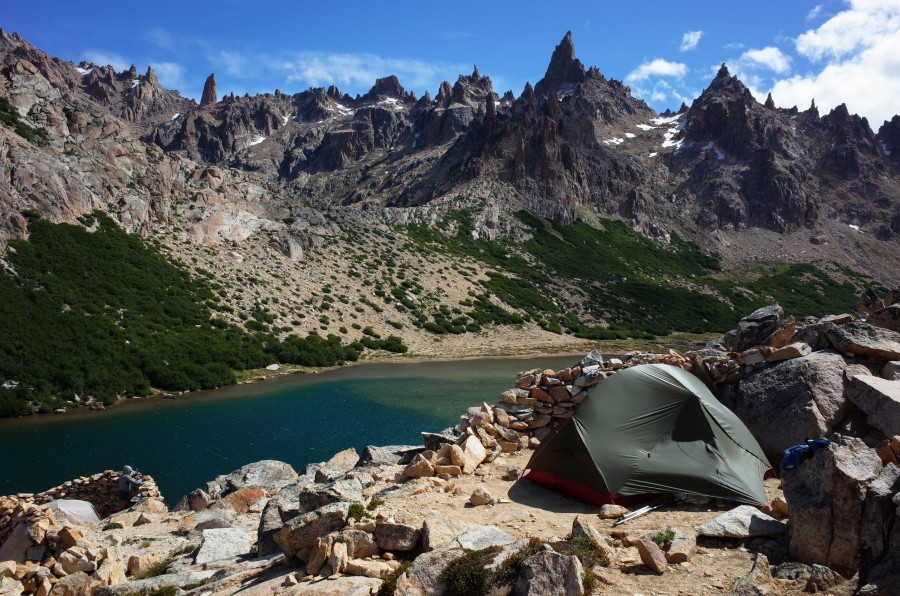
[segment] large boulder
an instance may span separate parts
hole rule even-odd
[[[516,581],[513,593],[517,595],[540,595],[579,596],[585,594],[581,579],[583,568],[577,557],[564,555],[550,551],[542,551],[526,559]]]
[[[900,435],[900,381],[888,380],[869,375],[857,375],[852,378],[847,391],[847,397],[851,401],[866,414],[869,425],[884,433],[888,437]]]
[[[341,530],[344,526],[350,504],[344,502],[331,504],[311,512],[296,517],[287,522],[273,537],[274,541],[278,545],[288,558],[295,557],[315,544],[317,539],[330,533]]]
[[[343,501],[350,502],[360,502],[363,498],[362,494],[363,488],[362,484],[357,478],[346,478],[320,484],[316,483],[307,485],[301,488],[298,493],[298,504],[300,513],[309,512],[329,504]]]
[[[205,492],[213,498],[220,498],[241,488],[256,486],[264,489],[270,495],[275,493],[298,477],[296,471],[287,463],[275,460],[262,460],[244,466],[226,475],[221,475],[206,483]]]
[[[298,596],[306,594],[318,596],[369,596],[377,593],[383,582],[382,579],[357,576],[344,576],[331,579],[325,582],[301,583],[294,586],[283,593],[287,596]]]
[[[376,526],[374,534],[375,540],[381,550],[398,551],[409,551],[415,549],[419,544],[421,540],[421,528],[399,523],[383,522],[378,522]]]
[[[755,346],[764,345],[769,336],[779,329],[783,321],[784,310],[777,304],[758,309],[740,321],[735,331],[733,346],[734,352],[741,352]]]
[[[366,446],[356,466],[375,466],[385,464],[396,465],[409,463],[414,455],[424,450],[423,446],[401,445],[393,445],[389,446]]]
[[[251,544],[246,532],[239,528],[221,528],[203,530],[201,544],[195,557],[195,564],[202,564],[223,559],[231,559],[245,554],[249,552]]]
[[[353,448],[349,448],[336,454],[326,462],[323,463],[316,472],[315,478],[317,482],[327,482],[337,480],[356,466],[360,460],[359,454]]]
[[[278,553],[280,549],[273,539],[274,535],[283,527],[285,523],[298,516],[302,513],[299,506],[299,493],[314,483],[314,471],[298,478],[280,491],[268,501],[262,511],[257,532],[257,548],[259,557],[266,557]]]
[[[770,460],[777,461],[786,448],[803,443],[806,438],[821,438],[831,433],[851,407],[844,398],[846,365],[840,353],[825,351],[778,363],[747,375],[737,384],[727,386],[720,401],[742,420],[755,437]]]
[[[827,449],[820,449],[794,470],[783,472],[782,487],[791,512],[789,554],[791,558],[804,563],[824,565],[841,573],[846,577],[851,577],[858,571],[866,550],[866,508],[874,509],[883,505],[873,493],[871,505],[866,503],[869,487],[882,473],[881,459],[862,440],[854,438],[841,438],[838,443],[833,442]]]
[[[895,360],[900,359],[900,333],[858,321],[842,325],[834,325],[827,333],[829,339],[837,350],[869,358],[885,360]]]
[[[698,528],[698,534],[702,536],[721,538],[780,537],[786,533],[787,529],[785,525],[752,506],[742,505],[723,514]]]
[[[900,332],[900,304],[894,304],[885,308],[877,310],[869,315],[867,321],[870,325],[881,327],[896,332]]]

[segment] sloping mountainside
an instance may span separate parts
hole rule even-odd
[[[776,301],[800,316],[853,309],[859,291],[900,284],[897,256],[900,216],[900,115],[873,132],[868,122],[840,106],[827,114],[775,108],[770,97],[762,105],[724,66],[700,97],[677,113],[657,114],[624,85],[579,62],[570,33],[554,49],[544,77],[518,94],[497,92],[479,69],[418,98],[391,75],[378,80],[367,94],[352,97],[333,86],[298,93],[219,98],[214,74],[206,81],[199,104],[161,86],[154,72],[66,62],[38,50],[17,34],[0,31],[0,234],[3,290],[9,301],[0,323],[21,333],[0,356],[0,380],[22,400],[32,388],[43,396],[71,392],[109,399],[154,388],[177,390],[230,382],[221,364],[233,369],[273,362],[304,362],[310,332],[327,344],[335,362],[383,347],[429,357],[583,348],[588,341],[724,331],[751,309]],[[96,289],[105,275],[128,280],[132,272],[103,268],[101,260],[82,259],[84,284],[71,279],[70,257],[97,252],[124,263],[164,262],[193,279],[176,301],[202,304],[183,316],[147,304],[164,304],[176,274],[154,263],[154,282]],[[161,329],[176,329],[159,345],[170,345],[188,327],[208,332],[204,362],[167,375],[159,349],[135,348],[143,356],[124,361],[113,347],[126,340],[156,342]],[[54,374],[45,363],[90,344],[131,375],[118,386],[117,375]],[[81,316],[49,355],[25,312],[36,306],[56,310],[47,321]],[[89,321],[101,319],[106,331],[79,342]],[[128,243],[116,237],[113,222],[133,235]],[[23,346],[30,359],[14,359],[13,352]]]

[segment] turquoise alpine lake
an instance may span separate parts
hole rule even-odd
[[[174,399],[154,398],[130,400],[100,413],[79,409],[60,415],[46,415],[0,421],[0,495],[48,490],[69,480],[127,464],[153,476],[170,505],[215,476],[231,472],[245,464],[264,459],[284,460],[300,472],[306,464],[326,460],[339,451],[353,446],[360,454],[367,445],[421,444],[421,431],[437,431],[455,424],[468,407],[498,401],[500,392],[512,386],[517,372],[539,367],[559,370],[580,360],[575,356],[537,358],[436,361],[360,365],[314,374],[289,375],[264,382],[189,394]]]

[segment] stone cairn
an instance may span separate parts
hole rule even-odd
[[[118,500],[117,480],[120,472],[109,470],[89,476],[84,476],[68,481],[61,485],[39,493],[21,493],[12,496],[0,497],[0,545],[21,521],[29,519],[27,511],[46,511],[52,515],[48,509],[39,507],[59,499],[70,499],[91,502],[101,519],[130,506],[131,502],[123,503]],[[160,492],[152,477],[136,473],[135,477],[143,480],[136,493],[136,499],[140,501],[153,497],[162,499]]]

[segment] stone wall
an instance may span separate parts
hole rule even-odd
[[[107,470],[90,476],[84,476],[68,481],[61,485],[39,493],[20,493],[16,495],[0,497],[0,545],[21,521],[27,520],[32,512],[41,510],[41,506],[58,499],[70,499],[86,501],[92,503],[101,519],[131,506],[132,502],[119,502],[118,497],[117,480],[119,475],[118,471]],[[162,498],[159,490],[153,478],[136,473],[135,477],[144,481],[137,489],[135,499],[142,500],[152,497]]]

